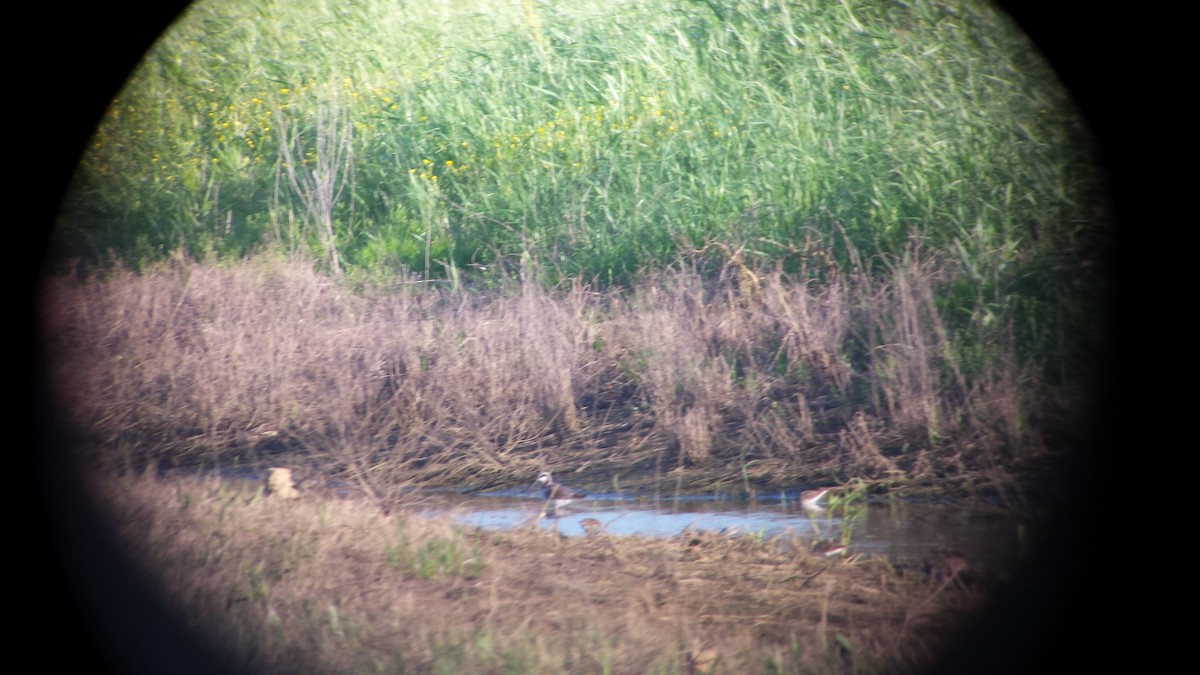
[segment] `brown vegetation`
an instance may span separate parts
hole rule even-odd
[[[138,273],[117,269],[101,279],[46,279],[42,304],[52,382],[116,524],[122,541],[203,632],[214,634],[251,671],[652,672],[860,671],[918,666],[933,653],[933,629],[980,602],[951,564],[937,573],[906,575],[884,562],[827,557],[783,542],[700,534],[667,540],[611,537],[602,529],[568,540],[542,530],[476,531],[414,515],[406,488],[415,484],[465,487],[528,484],[540,470],[568,468],[587,488],[609,480],[632,492],[660,481],[677,490],[723,490],[822,484],[1004,488],[1019,457],[1043,455],[1037,422],[1023,412],[1046,393],[1035,373],[1020,371],[1011,345],[999,339],[965,368],[954,350],[931,288],[956,274],[911,249],[881,277],[839,268],[820,256],[794,274],[750,269],[726,248],[714,247],[629,289],[597,292],[580,282],[549,291],[529,273],[470,291],[403,278],[392,283],[323,277],[309,263],[266,255],[223,265],[176,261]],[[138,478],[148,466],[236,465],[294,468],[300,492],[282,477],[270,492],[300,499],[266,498],[267,487]],[[353,483],[366,498],[339,499],[319,487],[333,477]]]
[[[283,500],[265,497],[260,486],[186,478],[170,482],[144,477],[99,482],[102,498],[119,526],[118,537],[187,617],[190,627],[234,651],[234,662],[251,672],[483,672],[610,673],[879,672],[922,666],[953,633],[947,629],[979,604],[980,596],[965,586],[895,569],[883,560],[830,559],[784,541],[690,532],[672,539],[618,538],[603,533],[567,538],[537,527],[496,533],[460,528],[444,518],[422,517],[406,506],[386,515],[364,498]]]
[[[265,468],[280,453],[327,476],[346,476],[372,494],[389,501],[411,482],[481,486],[528,481],[542,467],[566,466],[632,486],[635,476],[669,477],[684,489],[858,479],[891,485],[1004,483],[1014,459],[1042,451],[1038,427],[1027,412],[1044,393],[1039,379],[1017,367],[1011,345],[997,343],[977,359],[969,378],[960,366],[930,289],[953,274],[925,260],[914,247],[882,279],[825,266],[820,285],[775,270],[757,274],[752,302],[740,295],[737,279],[716,278],[699,258],[682,271],[666,271],[626,291],[594,292],[581,282],[553,291],[532,282],[498,281],[498,289],[468,292],[401,280],[390,287],[336,281],[312,271],[311,264],[268,256],[221,265],[177,261],[142,273],[118,270],[103,279],[48,279],[43,296],[52,375],[69,417],[83,436],[88,459],[109,467],[137,469],[152,461],[172,464],[244,462]]]

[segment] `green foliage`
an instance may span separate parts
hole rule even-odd
[[[937,256],[960,261],[963,272],[937,300],[954,345],[945,357],[969,377],[995,356],[997,335],[1012,330],[1022,357],[1068,364],[1057,376],[1065,379],[1090,355],[1063,345],[1063,330],[1093,330],[1096,319],[1079,300],[1098,291],[1078,266],[1097,230],[1092,210],[1102,185],[1085,126],[1053,74],[1021,33],[989,5],[955,0],[912,4],[655,0],[644,2],[526,2],[521,11],[481,0],[395,5],[379,0],[354,3],[206,1],[198,3],[163,37],[113,102],[78,170],[54,237],[58,260],[115,261],[136,270],[177,250],[195,258],[242,256],[265,243],[368,275],[410,272],[447,279],[483,269],[513,277],[535,265],[545,283],[577,276],[609,286],[673,263],[710,240],[745,245],[749,265],[797,271],[813,242],[849,270],[852,250],[867,252],[867,270],[916,239]],[[342,184],[322,224],[287,179],[287,146],[305,171],[316,171],[330,155],[322,110],[352,123],[351,153],[338,167]],[[803,380],[802,364],[779,362],[779,368]]]
[[[159,43],[114,102],[84,161],[59,234],[63,253],[102,259],[111,251],[127,262],[162,256],[173,249],[238,256],[266,239],[310,251],[317,243],[280,174],[279,124],[308,120],[331,86],[354,123],[354,183],[335,207],[337,242],[351,266],[399,266],[441,274],[428,260],[485,263],[532,253],[559,274],[622,280],[646,266],[669,264],[682,244],[711,238],[797,240],[821,210],[835,214],[859,248],[889,250],[916,233],[939,246],[977,248],[981,239],[1016,247],[1031,221],[1053,228],[1078,209],[1093,178],[1077,119],[1051,73],[1016,30],[991,8],[951,2],[904,6],[738,2],[727,7],[663,0],[646,3],[530,3],[522,14],[481,1],[394,9],[376,0],[345,7],[303,2],[251,4],[214,0],[196,5]],[[308,163],[317,151],[316,130],[300,125]]]
[[[860,520],[866,515],[868,492],[868,485],[860,479],[856,479],[832,493],[827,498],[829,512],[838,514],[847,524]],[[848,539],[851,528],[847,527],[843,533],[844,539],[843,544],[849,543]]]
[[[478,546],[465,540],[459,532],[455,531],[445,537],[433,538],[413,544],[404,530],[403,522],[397,519],[395,539],[386,545],[385,554],[391,567],[411,573],[418,579],[427,579],[444,574],[470,577],[478,575],[482,568],[482,561],[478,551]]]

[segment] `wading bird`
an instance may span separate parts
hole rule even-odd
[[[539,474],[536,482],[542,485],[543,494],[547,502],[545,511],[546,515],[553,517],[556,513],[557,508],[564,506],[576,500],[587,496],[586,492],[560,484],[554,481],[550,472],[544,471]]]
[[[838,488],[835,486],[829,486],[805,491],[801,493],[800,498],[801,505],[804,510],[812,512],[822,512],[826,509],[819,502],[831,491]]]

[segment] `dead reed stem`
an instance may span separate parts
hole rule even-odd
[[[815,475],[889,482],[937,474],[944,482],[973,471],[995,471],[1020,453],[1041,451],[1039,431],[1021,412],[1046,397],[1008,349],[997,351],[991,365],[969,380],[956,365],[928,288],[943,274],[914,252],[882,280],[833,272],[823,286],[794,280],[778,272],[757,274],[761,302],[742,302],[697,272],[664,272],[627,291],[594,292],[580,282],[555,292],[529,282],[472,294],[434,287],[351,287],[315,273],[309,263],[266,256],[222,266],[175,261],[139,274],[122,270],[82,283],[64,278],[48,279],[43,307],[52,378],[70,419],[85,435],[88,459],[111,468],[137,469],[149,463],[264,463],[283,453],[326,475],[351,479],[386,503],[413,482],[463,485],[528,480],[541,463],[636,475],[672,471],[679,486],[730,483],[795,484]]]

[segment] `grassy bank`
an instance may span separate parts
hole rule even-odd
[[[538,528],[499,532],[473,531],[410,513],[405,506],[386,516],[367,499],[283,500],[263,496],[260,486],[185,479],[167,483],[147,477],[98,482],[98,495],[119,526],[118,537],[186,618],[189,628],[215,640],[230,653],[230,665],[249,672],[648,673],[898,672],[926,664],[956,634],[953,629],[982,599],[959,581],[897,571],[886,562],[828,559],[801,548],[780,552],[776,542],[711,534],[686,535],[670,540],[610,537],[604,534],[566,539]]]
[[[858,250],[897,253],[914,234],[936,249],[978,267],[983,278],[1046,256],[1086,257],[1098,217],[1099,172],[1085,124],[1048,67],[1016,27],[987,3],[949,1],[909,4],[790,2],[458,2],[407,4],[370,0],[341,8],[315,2],[198,2],[150,53],[105,117],[82,164],[56,236],[56,258],[141,265],[180,251],[241,256],[266,242],[320,259],[334,272],[389,274],[408,271],[442,279],[485,266],[518,267],[523,255],[540,259],[546,275],[617,284],[673,261],[681,248],[720,238],[756,261],[773,261],[810,237],[823,214],[833,214]]]
[[[242,2],[198,2],[147,57],[100,124],[63,206],[40,302],[50,380],[73,440],[127,546],[200,629],[217,635],[249,671],[582,672],[701,672],[702,655],[718,655],[717,672],[881,671],[920,665],[945,623],[979,599],[873,562],[833,562],[739,538],[563,540],[539,531],[481,533],[414,516],[405,500],[409,486],[527,486],[541,469],[570,473],[580,487],[734,492],[857,481],[870,490],[1026,495],[1033,470],[1083,445],[1087,394],[1105,344],[1109,205],[1085,124],[1035,49],[991,6],[970,2],[875,3],[638,1]],[[275,502],[248,487],[141,479],[156,467],[282,465],[309,477],[350,482],[362,500]]]
[[[106,461],[225,459],[301,451],[384,492],[408,479],[483,484],[530,472],[539,457],[612,474],[618,465],[660,475],[683,466],[706,485],[852,476],[945,484],[966,475],[1000,477],[1015,463],[1041,452],[1047,428],[1070,435],[1103,345],[1107,203],[1085,126],[1051,72],[1004,16],[983,4],[952,2],[905,5],[732,2],[427,3],[402,9],[375,0],[334,8],[322,3],[198,3],[156,46],[116,100],[83,161],[56,230],[52,269],[101,270],[85,288],[55,281],[50,296],[67,398],[87,438]],[[279,254],[319,265],[263,262]]]
[[[572,464],[652,466],[658,474],[681,467],[716,467],[708,483],[847,475],[937,480],[986,469],[997,473],[1040,450],[1047,426],[1077,417],[1094,363],[1103,353],[1107,204],[1084,124],[1048,68],[1004,16],[983,4],[951,2],[892,6],[810,3],[479,3],[467,0],[402,8],[376,0],[333,9],[322,3],[199,3],[163,38],[117,98],[81,165],[55,234],[52,269],[121,269],[93,288],[62,289],[55,319],[62,353],[97,357],[72,366],[88,383],[69,395],[90,439],[131,460],[304,451],[384,487],[408,476],[486,483],[543,453]],[[298,267],[236,262],[263,250],[318,262],[325,278]],[[220,271],[200,269],[193,260],[222,261]]]
[[[889,487],[1004,487],[1024,461],[1045,457],[1046,434],[1069,431],[1078,403],[1018,359],[1002,331],[969,346],[952,341],[934,296],[961,271],[928,259],[915,247],[882,278],[830,266],[820,286],[778,272],[745,278],[729,260],[699,258],[623,291],[596,292],[581,284],[551,292],[534,282],[510,280],[502,290],[467,292],[415,283],[353,288],[312,270],[312,263],[267,256],[221,266],[176,261],[139,274],[123,271],[84,282],[60,276],[47,282],[44,295],[52,375],[69,419],[76,423],[87,459],[109,470],[139,470],[147,464],[263,464],[283,455],[324,475],[345,478],[386,500],[413,483],[479,487],[530,482],[541,467],[576,471],[595,480],[659,480],[684,489],[729,490],[854,478]]]

